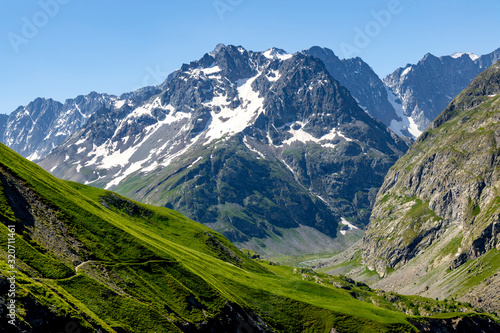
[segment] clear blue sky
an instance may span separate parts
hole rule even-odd
[[[93,91],[119,94],[147,85],[158,84],[171,72],[187,62],[198,59],[211,50],[219,43],[241,45],[248,50],[261,51],[276,46],[292,53],[316,45],[330,48],[340,57],[360,56],[382,77],[399,67],[416,62],[428,52],[438,56],[460,51],[486,54],[500,47],[500,2],[496,0],[444,0],[440,1],[408,0],[365,0],[355,1],[313,0],[152,0],[148,1],[114,0],[0,0],[0,74],[0,113],[8,113],[38,97],[50,97],[60,101]],[[358,37],[360,30],[369,32],[368,38]],[[391,14],[381,15],[377,24],[373,12]]]

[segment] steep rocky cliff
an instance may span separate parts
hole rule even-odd
[[[363,243],[363,260],[370,270],[376,270],[382,277],[396,269],[381,285],[398,290],[442,297],[454,295],[488,309],[500,309],[498,289],[500,277],[498,273],[500,216],[500,63],[496,63],[480,75],[461,93],[450,104],[435,120],[410,149],[390,170],[378,194],[369,225]],[[483,290],[486,282],[493,294],[478,295],[477,290]]]
[[[402,129],[398,124],[403,121],[402,114],[398,115],[393,104],[391,104],[389,95],[392,93],[384,83],[377,75],[370,66],[359,57],[348,59],[340,59],[329,49],[316,46],[301,52],[305,54],[309,54],[321,60],[325,65],[331,76],[337,80],[345,87],[346,87],[361,107],[373,117],[381,121],[399,135],[404,136],[412,137],[412,134],[408,132],[408,129]]]

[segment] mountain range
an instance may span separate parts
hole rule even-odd
[[[481,57],[470,53],[456,53],[450,56],[442,56],[438,58],[429,53],[416,64],[409,64],[396,70],[382,81],[362,58],[340,59],[330,50],[316,46],[301,52],[316,57],[324,63],[331,76],[348,89],[359,105],[373,117],[381,121],[399,135],[412,138],[416,138],[454,97],[470,83],[475,76],[495,62],[500,59],[500,48]],[[101,107],[116,108],[127,104],[133,107],[138,105],[154,95],[162,92],[179,71],[170,74],[162,84],[154,87],[147,87],[117,96],[92,92],[61,103],[51,99],[39,98],[25,106],[21,106],[8,115],[0,114],[0,142],[4,142],[22,155],[32,160],[40,160],[69,136],[86,124],[91,115],[98,111]]]
[[[104,107],[118,106],[123,103],[138,104],[159,91],[155,87],[146,87],[132,93],[128,93],[118,97],[111,95],[92,92],[87,95],[82,95],[75,98],[66,100],[64,104],[51,99],[41,98],[36,99],[25,106],[21,106],[8,116],[4,127],[0,127],[2,142],[30,160],[36,160],[45,156],[72,134],[83,126],[93,114]],[[0,126],[4,120],[0,120]]]
[[[396,70],[382,81],[369,66],[361,58],[340,59],[328,48],[312,47],[301,52],[319,58],[325,65],[331,76],[348,89],[359,105],[373,117],[381,121],[399,135],[412,138],[416,138],[454,97],[470,83],[473,78],[500,58],[500,49],[486,55],[478,56],[471,53],[456,53],[450,56],[435,57],[429,53],[416,64],[410,64]],[[178,71],[173,71],[163,83],[155,87],[147,87],[117,96],[92,92],[61,103],[51,99],[39,98],[24,106],[20,106],[8,116],[0,114],[0,142],[4,142],[22,155],[32,160],[38,160],[44,157],[73,133],[87,123],[89,117],[103,107],[116,108],[125,104],[135,107],[152,96],[163,91],[168,83],[177,75]]]
[[[340,231],[342,223],[363,227],[368,221],[369,211],[377,189],[389,167],[406,151],[408,144],[360,108],[347,89],[332,77],[320,59],[302,53],[290,54],[276,48],[263,52],[247,51],[241,47],[221,45],[198,60],[182,66],[163,91],[136,107],[125,103],[119,108],[104,108],[95,113],[83,127],[38,163],[58,177],[118,191],[124,195],[144,202],[173,208],[223,234],[237,244],[267,254],[314,252],[344,248],[349,242]]]

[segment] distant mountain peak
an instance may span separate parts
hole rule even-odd
[[[420,63],[425,62],[431,60],[435,60],[439,59],[439,58],[431,53],[426,53],[423,57],[419,62]]]
[[[400,136],[412,137],[414,132],[408,130],[413,122],[404,115],[400,105],[397,102],[398,99],[393,94],[385,85],[371,67],[360,58],[339,59],[331,49],[314,46],[301,52],[310,55],[319,59],[324,63],[330,75],[348,89],[351,94],[362,109],[373,117],[381,121],[387,126]]]
[[[482,56],[471,53],[457,52],[451,55],[437,57],[428,53],[416,64],[408,64],[404,67],[399,68],[384,78],[384,82],[392,91],[401,102],[402,111],[405,116],[412,119],[415,127],[421,134],[427,127],[451,101],[457,94],[461,91],[480,73],[500,59],[500,52],[497,50]]]
[[[337,57],[334,52],[330,49],[325,47],[316,46],[312,46],[311,48],[301,51],[315,56],[323,55],[321,56],[327,57],[325,56],[332,57]]]
[[[285,50],[273,47],[274,48],[271,48],[262,53],[266,58],[274,60],[274,59],[285,60],[291,58],[293,55],[286,52]]]
[[[220,44],[217,44],[215,48],[210,52],[208,54],[213,57],[214,56],[222,50],[226,48],[226,45],[222,43],[218,43]]]
[[[449,55],[453,58],[459,58],[465,55],[469,56],[471,60],[475,61],[476,60],[480,58],[479,56],[473,53],[469,52],[464,53],[462,52],[456,52],[451,55]]]

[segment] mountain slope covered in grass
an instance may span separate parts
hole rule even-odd
[[[70,326],[88,332],[299,332],[415,332],[419,326],[445,325],[450,319],[415,317],[401,312],[405,304],[420,302],[436,312],[452,311],[442,303],[427,299],[398,296],[399,304],[390,296],[344,279],[334,278],[307,271],[299,272],[288,267],[268,265],[251,260],[219,234],[171,210],[133,202],[111,192],[57,179],[4,146],[0,144],[0,288],[3,296],[10,285],[6,277],[11,275],[6,253],[9,232],[7,226],[15,225],[16,271],[16,327],[2,324],[0,331],[21,331],[34,332],[63,331]],[[463,325],[498,328],[498,324],[487,316],[470,313],[460,315],[448,314],[444,316]],[[6,313],[6,296],[1,297],[0,306],[2,313]],[[470,307],[456,304],[461,310],[471,312]]]

